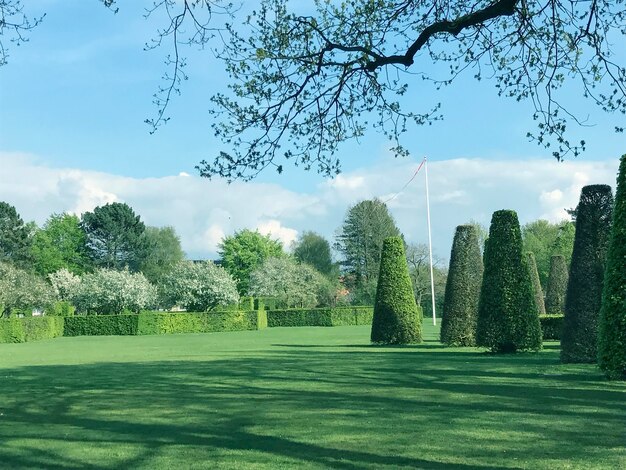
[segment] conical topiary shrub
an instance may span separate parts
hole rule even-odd
[[[561,343],[561,361],[565,363],[591,363],[597,361],[598,320],[601,304],[606,255],[611,227],[613,200],[611,188],[607,185],[591,185],[583,187],[577,211],[576,230],[565,305],[565,313]]]
[[[546,291],[545,306],[546,313],[550,315],[559,315],[563,314],[564,310],[568,279],[568,268],[566,262],[565,257],[561,255],[555,255],[551,257],[549,274]]]
[[[480,249],[478,229],[473,225],[461,225],[456,228],[451,254],[449,270],[445,290],[444,305],[440,336],[443,344],[458,346],[475,346],[476,337],[476,325],[478,310],[478,304],[483,273],[483,263]]]
[[[479,304],[477,328],[477,345],[489,348],[493,352],[514,352],[522,350],[539,350],[542,344],[541,329],[533,294],[532,284],[525,258],[522,252],[522,237],[517,214],[510,210],[500,210],[493,214],[488,239],[485,246],[484,259],[484,271]]]
[[[532,252],[526,252],[526,260],[529,273],[532,282],[534,298],[537,311],[539,315],[543,315],[546,313],[543,292],[540,281],[535,257]]]
[[[622,155],[616,189],[615,204],[611,234],[607,255],[602,304],[600,312],[598,344],[598,363],[609,379],[626,379],[626,155]]]
[[[384,240],[381,256],[381,260],[371,332],[371,341],[375,343],[392,344],[404,344],[421,342],[421,311],[417,306],[415,300],[405,254],[403,240],[399,237],[390,237]]]

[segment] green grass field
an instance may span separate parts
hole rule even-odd
[[[442,469],[609,469],[626,468],[626,384],[606,382],[593,365],[559,365],[557,343],[547,343],[542,353],[495,356],[470,348],[448,349],[436,342],[437,330],[426,324],[426,342],[410,347],[370,347],[369,327],[283,328],[244,332],[130,337],[76,337],[21,344],[0,344],[0,468],[234,468],[238,469],[317,468],[359,469],[406,468]]]

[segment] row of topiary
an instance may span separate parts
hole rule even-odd
[[[469,225],[459,226],[454,237],[445,296],[441,340],[445,344],[463,346],[485,346],[496,352],[523,350],[538,350],[541,346],[542,334],[539,316],[548,311],[542,322],[544,338],[561,337],[561,362],[597,362],[609,378],[626,378],[626,154],[621,159],[615,202],[609,185],[584,186],[576,213],[576,233],[569,277],[563,257],[552,257],[545,306],[533,255],[522,255],[521,232],[515,211],[498,211],[494,213],[483,257],[481,257],[476,228]]]

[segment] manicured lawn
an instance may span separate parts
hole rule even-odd
[[[426,324],[426,343],[411,347],[369,347],[369,327],[305,328],[281,328],[247,332],[135,337],[77,337],[21,344],[0,344],[0,468],[8,468],[256,468],[334,468],[514,469],[623,468],[626,464],[626,384],[606,382],[593,365],[558,365],[558,343],[547,343],[542,353],[493,356],[472,348],[445,349],[435,340],[438,332]]]

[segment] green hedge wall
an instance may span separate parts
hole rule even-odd
[[[143,312],[139,314],[122,315],[83,316],[66,318],[65,336],[123,335],[145,335],[183,333],[200,333],[226,331],[254,330],[265,328],[267,324],[267,317],[265,312],[249,311],[224,311],[220,312],[187,312],[181,313]]]
[[[76,336],[119,335],[136,335],[138,331],[138,315],[132,314],[122,314],[118,315],[97,315],[77,316],[65,318],[65,327],[64,336]]]
[[[267,325],[270,327],[290,327],[313,326],[325,326],[330,327],[335,326],[368,325],[372,323],[373,307],[363,306],[356,307],[315,308],[309,309],[298,309],[270,310],[266,312],[267,316]]]
[[[221,312],[183,313],[163,313],[155,312],[139,313],[138,318],[138,335],[182,333],[200,333],[226,331],[259,330],[267,327],[267,316],[265,311],[225,311]]]
[[[540,315],[539,318],[542,330],[543,340],[560,340],[563,326],[564,314],[556,315]]]
[[[19,343],[43,339],[49,339],[62,336],[64,332],[64,319],[60,317],[45,317],[12,318],[0,320],[0,343]]]

